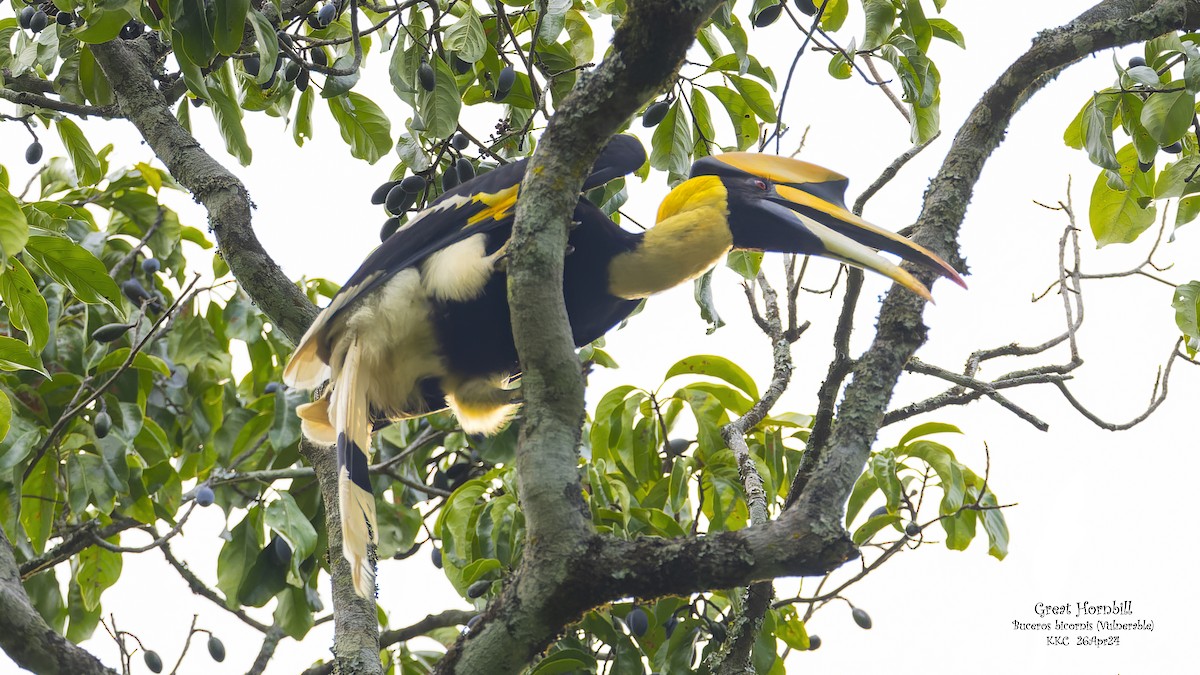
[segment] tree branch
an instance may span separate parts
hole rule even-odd
[[[1193,0],[1161,0],[1157,2],[1121,2],[1105,0],[1065,27],[1041,33],[1027,52],[1015,61],[981,99],[958,133],[942,167],[928,189],[914,240],[961,266],[962,260],[956,254],[957,238],[973,188],[988,157],[998,145],[1014,114],[1026,100],[1063,68],[1096,51],[1144,40],[1168,31],[1200,25],[1200,3]],[[828,527],[840,527],[835,518],[863,467],[899,375],[927,335],[921,320],[924,303],[911,293],[893,286],[884,301],[874,342],[853,370],[853,377],[844,394],[836,426],[826,446],[807,451],[820,453],[817,464],[794,508],[813,520],[828,519]],[[931,283],[931,273],[917,270],[918,277]]]
[[[0,647],[18,666],[31,671],[48,675],[116,675],[116,671],[103,665],[96,657],[66,639],[47,625],[41,615],[32,605],[22,583],[11,545],[4,530],[0,527]]]
[[[156,87],[150,69],[137,52],[119,39],[90,47],[111,84],[121,110],[176,179],[204,205],[221,252],[238,282],[256,304],[289,339],[297,342],[318,312],[299,288],[289,280],[262,247],[251,227],[251,205],[248,193],[238,178],[211,157],[179,123]]]
[[[516,672],[566,624],[553,602],[572,573],[571,562],[585,547],[592,530],[578,477],[578,445],[584,412],[582,379],[563,300],[562,273],[567,230],[585,176],[603,146],[597,140],[610,138],[646,101],[670,85],[699,27],[718,4],[717,0],[645,0],[632,5],[614,35],[612,53],[595,71],[585,73],[550,121],[529,164],[509,247],[508,282],[514,337],[522,367],[522,388],[526,401],[516,464],[520,498],[526,519],[527,544],[519,572],[466,641],[460,639],[438,666],[438,672]]]

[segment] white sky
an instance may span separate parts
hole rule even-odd
[[[1195,549],[1183,520],[1194,507],[1186,479],[1197,471],[1195,434],[1185,420],[1200,398],[1196,368],[1179,362],[1167,401],[1148,422],[1127,433],[1102,432],[1076,414],[1051,386],[1019,391],[1009,397],[1052,425],[1044,434],[989,401],[943,411],[883,429],[878,447],[885,447],[921,420],[957,423],[967,435],[942,438],[966,464],[982,472],[985,441],[992,453],[990,484],[1002,502],[1020,503],[1006,512],[1011,535],[1010,557],[1000,563],[987,555],[984,536],[963,554],[932,545],[898,556],[847,592],[849,599],[872,614],[874,630],[860,631],[841,602],[816,614],[808,628],[825,642],[819,651],[792,656],[788,670],[850,674],[878,667],[893,673],[949,673],[967,668],[978,673],[1173,673],[1194,657],[1188,646],[1200,625],[1192,610],[1200,595],[1191,579]],[[971,268],[969,292],[941,282],[933,290],[939,304],[925,312],[932,338],[918,357],[955,370],[972,350],[1017,341],[1031,345],[1061,332],[1062,312],[1058,298],[1029,303],[1056,275],[1057,242],[1066,220],[1032,203],[1064,200],[1070,177],[1081,228],[1096,168],[1061,142],[1063,128],[1093,90],[1107,86],[1114,77],[1108,52],[1069,69],[1021,111],[975,192],[960,241]],[[377,241],[382,212],[366,199],[392,168],[390,157],[373,167],[351,158],[320,104],[316,139],[298,150],[278,120],[256,115],[246,119],[256,162],[244,169],[225,153],[204,111],[192,111],[200,140],[244,180],[257,206],[255,226],[264,244],[288,274],[345,279]],[[968,51],[941,42],[933,50],[941,73],[943,137],[907,167],[866,209],[866,218],[895,230],[915,220],[924,190],[971,105],[1041,29],[1063,24],[1091,3],[1061,0],[1028,13],[953,1],[943,15],[963,30]],[[1125,421],[1144,410],[1159,366],[1176,337],[1168,287],[1137,278],[1085,284],[1086,321],[1078,339],[1086,364],[1074,373],[1073,392],[1109,421]],[[729,326],[708,337],[686,287],[656,298],[626,329],[610,335],[608,350],[623,367],[593,374],[589,400],[622,383],[655,388],[669,365],[689,354],[712,353],[733,357],[763,384],[770,378],[769,346],[752,327],[734,273],[717,275],[717,300]],[[851,176],[851,198],[907,147],[907,127],[881,94],[856,79],[836,83],[826,76],[824,56],[804,56],[787,108],[787,121],[798,130],[811,125],[802,157]],[[194,613],[223,639],[230,653],[222,670],[246,670],[260,647],[257,634],[206,600],[195,598],[154,552],[127,556],[121,582],[104,595],[104,609],[173,664]],[[1122,632],[1119,647],[1047,646],[1044,632],[1013,631],[1012,621],[1035,622],[1034,603],[1106,602],[1132,600],[1136,619],[1154,620],[1154,632]],[[422,552],[406,561],[380,567],[381,602],[397,627],[447,607],[466,607]],[[793,350],[797,376],[776,410],[813,411],[840,300],[805,294],[800,309],[813,326]],[[204,578],[214,582],[221,513],[213,509],[193,517],[174,549]],[[303,643],[283,642],[267,673],[293,673],[328,655],[332,628],[316,628]],[[1192,224],[1159,253],[1159,264],[1177,264],[1163,275],[1177,284],[1200,277],[1200,242]],[[1087,232],[1083,236],[1084,270],[1091,272],[1125,270],[1143,259],[1151,240],[1097,251]],[[114,166],[152,158],[125,122],[92,122],[87,131],[97,148],[109,139],[117,145]],[[20,156],[29,136],[16,124],[0,124],[0,143],[17,192],[29,174]],[[383,59],[374,53],[361,89],[386,107],[397,130],[405,117],[387,88]],[[796,35],[782,22],[751,37],[777,40],[778,50],[752,49],[783,79]],[[648,220],[663,192],[662,177],[634,186],[629,212]],[[919,399],[945,388],[929,378],[906,376],[892,406]],[[865,348],[878,306],[863,301],[853,349]],[[205,226],[199,208],[183,197],[174,203],[186,224]],[[179,672],[214,672],[200,644]],[[116,651],[101,629],[87,646],[111,664]],[[822,286],[833,277],[833,264],[810,265],[810,286]],[[984,377],[1031,365],[1009,360],[986,367]],[[886,281],[869,276],[865,301],[883,294]],[[42,133],[48,156],[64,154],[55,133]],[[777,583],[781,598],[795,593],[795,581]],[[1067,361],[1065,347],[1036,363]],[[494,119],[485,117],[471,127],[486,135]],[[16,671],[0,654],[0,673]],[[1121,62],[1136,52],[1132,47],[1117,53]]]

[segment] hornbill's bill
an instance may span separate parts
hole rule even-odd
[[[469,434],[498,432],[519,405],[519,365],[511,331],[504,260],[525,160],[501,167],[450,190],[389,237],[363,263],[305,334],[285,369],[284,380],[291,387],[311,389],[331,380],[320,399],[298,409],[305,435],[316,442],[337,445],[344,552],[351,564],[356,590],[365,597],[374,590],[374,569],[367,555],[368,542],[376,537],[375,507],[368,472],[370,434],[375,423],[420,416],[449,407]],[[632,312],[639,300],[699,276],[734,248],[818,255],[878,271],[929,300],[925,285],[875,251],[884,250],[962,284],[960,276],[936,255],[892,233],[874,227],[849,212],[842,201],[847,179],[826,169],[791,159],[745,153],[731,153],[701,159],[692,166],[691,177],[672,190],[660,206],[656,226],[641,234],[624,231],[584,197],[576,205],[564,271],[564,296],[576,346],[583,346],[603,335]],[[637,139],[619,135],[603,150],[583,188],[590,189],[639,168],[646,156]]]

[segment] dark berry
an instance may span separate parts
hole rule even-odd
[[[196,504],[202,507],[210,506],[214,503],[215,495],[212,489],[207,485],[201,485],[196,490],[194,497]]]
[[[472,180],[475,176],[475,170],[470,160],[461,157],[456,161],[455,168],[460,184]]]
[[[29,22],[29,29],[35,34],[45,29],[48,24],[48,17],[46,13],[39,9],[34,13]]]
[[[670,107],[670,101],[662,100],[654,103],[647,107],[642,116],[642,123],[644,127],[649,128],[658,125],[665,117]]]
[[[774,23],[780,17],[782,10],[782,4],[774,4],[763,9],[753,18],[753,25],[759,28],[766,27]]]
[[[39,162],[43,154],[43,146],[37,141],[35,141],[29,145],[26,151],[25,156],[27,163],[32,164]]]
[[[330,2],[321,7],[317,14],[317,20],[321,27],[328,26],[334,19],[337,13],[337,9],[334,3]]]
[[[117,340],[132,328],[135,324],[127,324],[114,323],[104,325],[94,331],[91,336],[94,341],[102,343],[108,343]]]
[[[422,62],[418,69],[418,79],[420,84],[423,89],[429,92],[435,91],[436,83],[436,74],[432,66],[427,62]]]
[[[472,599],[481,597],[487,593],[491,588],[492,582],[488,580],[479,580],[470,585],[467,590],[467,596]]]
[[[854,608],[852,611],[852,618],[859,627],[863,629],[872,629],[872,620],[866,611],[859,608]]]
[[[425,189],[427,182],[424,177],[417,175],[413,175],[405,178],[400,182],[399,187],[404,191],[408,193],[420,193]]]
[[[111,418],[107,412],[101,411],[96,414],[93,421],[93,429],[96,437],[101,439],[106,437],[109,433],[112,423]]]
[[[635,607],[626,615],[626,622],[633,634],[638,637],[642,637],[647,631],[649,627],[649,621],[646,613],[641,607]]]
[[[380,234],[380,240],[383,241],[387,239],[396,232],[400,225],[399,217],[394,216],[387,219],[381,229]]]
[[[226,651],[222,642],[216,637],[210,634],[207,644],[208,651],[213,660],[217,662],[221,662],[225,659]]]
[[[157,273],[161,268],[160,262],[155,258],[146,258],[141,265],[143,270],[147,275]]]
[[[457,150],[461,152],[469,146],[470,142],[469,138],[465,134],[459,133],[452,137],[451,142],[452,146]]]
[[[498,102],[503,101],[509,94],[515,82],[516,74],[512,66],[506,66],[501,71],[498,77],[494,94],[494,100]]]
[[[376,205],[380,205],[384,204],[389,193],[393,188],[399,185],[399,181],[389,181],[379,186],[372,194],[370,200],[371,204]]]

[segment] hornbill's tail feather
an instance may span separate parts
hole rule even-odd
[[[369,477],[370,424],[367,407],[366,386],[367,378],[362,376],[360,361],[362,346],[357,338],[350,342],[342,366],[332,387],[328,407],[329,417],[336,434],[339,497],[344,555],[350,563],[355,590],[361,597],[372,597],[375,590],[375,573],[374,562],[369,553],[369,546],[377,542],[377,525],[375,504]]]

